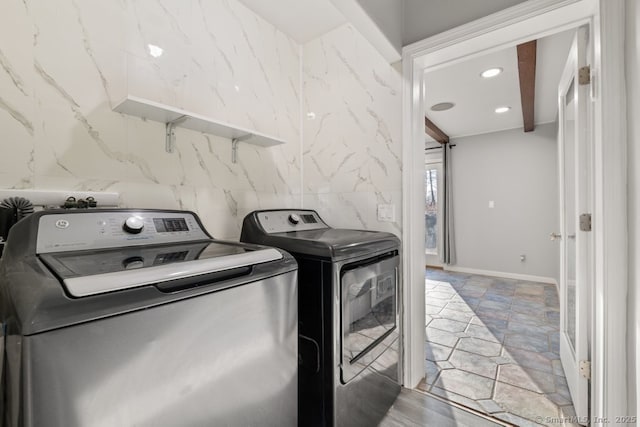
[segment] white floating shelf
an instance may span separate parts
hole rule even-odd
[[[128,96],[113,108],[114,111],[144,118],[150,120],[166,123],[166,135],[167,151],[172,153],[173,149],[174,134],[173,129],[177,126],[230,139],[233,145],[233,161],[235,161],[237,142],[245,142],[256,145],[267,147],[284,144],[284,140],[263,134],[258,132],[222,122],[191,112],[134,96]]]

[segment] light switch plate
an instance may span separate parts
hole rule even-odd
[[[387,222],[395,222],[395,204],[377,204],[377,215],[378,221]]]
[[[493,201],[489,201],[488,206],[490,208],[495,208],[495,202]]]

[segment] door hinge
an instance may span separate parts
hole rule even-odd
[[[591,77],[590,66],[587,65],[580,68],[579,71],[578,80],[580,85],[586,85],[591,83]]]
[[[588,232],[592,231],[592,215],[589,213],[584,213],[586,214],[581,214],[579,218],[579,223],[580,231],[583,231]]]
[[[587,360],[581,360],[579,363],[579,368],[580,374],[588,380],[591,380],[591,362]]]

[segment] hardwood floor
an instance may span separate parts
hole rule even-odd
[[[480,427],[509,426],[510,424],[493,422],[488,419],[450,404],[434,396],[404,388],[394,404],[380,424],[381,427],[404,427],[417,426],[450,427],[459,426]]]

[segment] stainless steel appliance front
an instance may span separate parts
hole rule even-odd
[[[25,391],[30,393],[25,412],[25,426],[95,427],[128,426],[208,426],[214,425],[245,426],[251,425],[295,426],[297,422],[297,317],[291,309],[297,303],[297,293],[291,283],[296,280],[296,271],[226,290],[157,307],[23,338],[25,366],[23,372],[28,377]]]
[[[214,240],[207,234],[197,216],[191,212],[118,209],[87,211],[38,211],[14,225],[0,264],[0,350],[3,357],[0,408],[0,424],[7,427],[198,426],[297,426],[298,341],[297,264],[287,252],[252,245]]]

